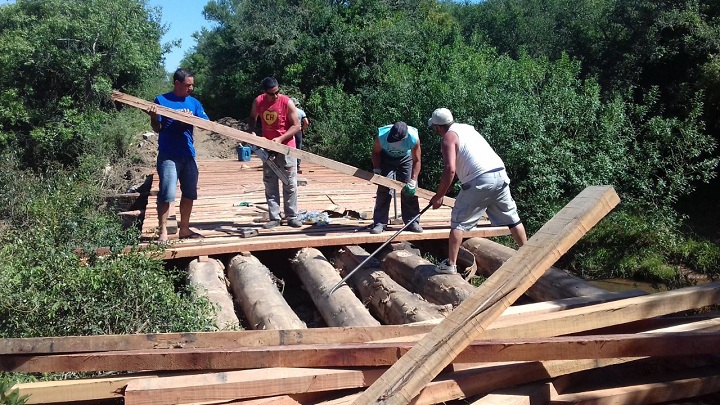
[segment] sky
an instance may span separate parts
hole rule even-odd
[[[196,45],[196,41],[191,35],[204,27],[209,28],[212,24],[203,18],[202,11],[208,0],[149,0],[148,5],[152,7],[159,7],[162,11],[161,22],[168,27],[168,32],[163,36],[162,41],[163,44],[176,39],[181,39],[181,46],[178,48],[173,48],[170,53],[165,55],[165,70],[169,72],[174,72],[179,66],[180,62],[188,50]]]

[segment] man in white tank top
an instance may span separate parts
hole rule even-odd
[[[449,237],[448,256],[437,268],[438,273],[451,274],[457,273],[456,263],[459,249],[463,238],[463,233],[475,227],[485,212],[494,226],[508,226],[512,236],[520,247],[527,242],[525,229],[517,212],[517,208],[509,189],[510,180],[507,175],[503,161],[474,127],[466,124],[455,123],[451,111],[445,108],[437,108],[427,122],[441,137],[441,148],[444,166],[437,192],[430,202],[435,210],[441,206],[445,195],[453,184],[456,174],[463,187],[456,198],[451,217],[451,229]]]

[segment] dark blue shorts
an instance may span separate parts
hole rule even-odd
[[[180,157],[174,157],[163,154],[159,154],[157,160],[157,170],[159,178],[159,192],[157,198],[158,202],[171,202],[175,201],[178,179],[180,183],[181,197],[192,200],[197,200],[197,188],[199,172],[195,158],[190,156]]]

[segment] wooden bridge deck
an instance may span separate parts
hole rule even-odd
[[[165,259],[231,253],[310,247],[335,246],[347,244],[382,243],[392,236],[403,224],[391,226],[381,234],[371,235],[366,228],[370,225],[377,186],[368,181],[348,175],[314,164],[302,162],[304,173],[299,176],[299,183],[307,183],[298,187],[298,207],[300,211],[341,213],[351,210],[368,219],[358,219],[347,216],[331,217],[329,226],[307,224],[299,228],[292,228],[284,225],[270,230],[261,229],[267,215],[262,176],[262,163],[254,154],[249,162],[233,160],[207,160],[198,162],[200,173],[198,192],[191,219],[191,228],[202,235],[204,239],[190,239],[178,240],[175,224],[179,216],[178,199],[171,207],[170,231],[175,233],[170,235],[170,245],[165,252]],[[421,233],[402,232],[395,240],[407,240],[448,239],[451,207],[442,207],[436,210],[429,210],[422,216],[420,221],[425,231]],[[155,237],[157,227],[156,200],[158,189],[157,175],[154,179],[142,229],[143,236],[149,244]],[[484,237],[505,235],[509,234],[507,227],[495,227],[483,220],[475,229],[467,233],[466,237]],[[242,228],[252,228],[258,231],[258,236],[246,238],[240,237]],[[420,198],[421,209],[428,204],[428,200]],[[398,196],[398,217],[401,217],[400,201]],[[390,217],[395,215],[391,202]],[[240,206],[244,202],[249,202],[251,206]]]

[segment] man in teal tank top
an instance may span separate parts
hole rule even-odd
[[[401,207],[402,219],[406,224],[420,213],[418,199],[415,193],[417,185],[417,181],[421,167],[421,148],[417,129],[400,121],[392,125],[388,125],[378,128],[378,134],[375,138],[372,154],[373,173],[386,176],[391,172],[395,172],[395,180],[406,183],[401,193]],[[388,222],[389,209],[392,198],[389,188],[382,186],[378,186],[373,217],[373,223],[370,232],[376,234],[382,233]],[[417,220],[407,226],[406,230],[419,233],[423,231]]]

